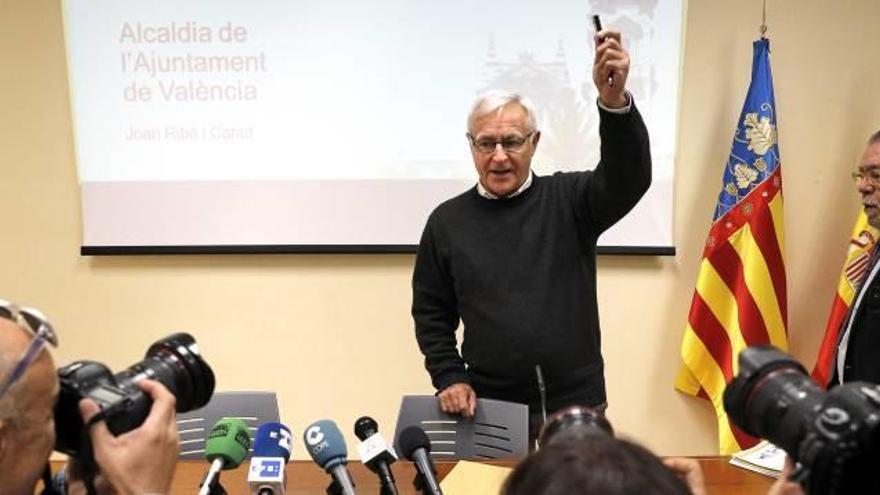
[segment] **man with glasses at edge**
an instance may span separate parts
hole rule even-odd
[[[14,495],[33,494],[38,480],[43,475],[44,482],[48,482],[48,459],[55,442],[54,407],[59,391],[58,379],[52,356],[45,348],[47,343],[56,348],[58,341],[55,331],[40,312],[0,300],[0,495]],[[162,384],[151,380],[141,380],[139,385],[154,401],[149,415],[141,427],[115,438],[101,421],[92,426],[90,432],[95,458],[102,472],[97,483],[98,493],[147,494],[169,494],[179,449],[175,415],[175,398]],[[87,399],[80,402],[80,409],[86,421],[99,411],[97,404]],[[72,479],[70,493],[85,493],[85,486]]]
[[[832,362],[833,370],[829,386],[855,381],[864,381],[872,383],[880,383],[880,361],[877,357],[880,352],[880,282],[878,257],[880,253],[875,245],[872,251],[865,278],[862,282],[842,326],[835,358]],[[857,190],[860,195],[868,223],[874,227],[880,229],[880,130],[870,137],[856,172],[852,174]]]
[[[477,397],[526,403],[530,410],[530,435],[533,439],[547,414],[571,405],[590,406],[604,412],[606,398],[596,295],[596,244],[598,236],[630,211],[651,185],[651,164],[648,133],[625,85],[631,61],[618,31],[604,30],[597,33],[592,77],[599,93],[601,159],[594,171],[562,173],[542,177],[531,174],[530,163],[541,136],[531,102],[520,94],[493,91],[478,99],[469,115],[467,136],[479,180],[474,188],[438,206],[429,217],[421,239],[414,270],[412,311],[417,339],[443,411],[473,418]],[[460,319],[464,326],[462,353],[457,352],[455,332]]]

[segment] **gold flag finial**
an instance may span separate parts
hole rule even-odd
[[[766,33],[768,28],[766,22],[766,7],[767,3],[766,0],[763,0],[762,22],[759,28],[760,34],[762,39],[766,39]]]

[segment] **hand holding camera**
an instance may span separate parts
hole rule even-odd
[[[170,484],[176,465],[177,455],[179,448],[175,412],[176,399],[161,383],[145,379],[136,383],[152,400],[150,411],[143,424],[134,430],[115,436],[103,421],[98,421],[92,425],[89,432],[95,460],[101,468],[101,472],[120,493],[133,494],[149,493],[162,494],[170,493]],[[80,402],[79,407],[84,421],[88,424],[89,420],[101,411],[97,403],[88,397]]]

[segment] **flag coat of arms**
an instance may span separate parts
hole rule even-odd
[[[682,392],[712,401],[718,419],[719,449],[722,454],[729,454],[754,445],[757,441],[731,424],[723,408],[723,392],[726,385],[738,372],[737,358],[740,351],[751,345],[771,344],[783,350],[787,349],[787,308],[783,234],[783,204],[780,154],[777,141],[777,118],[769,59],[769,41],[763,38],[754,42],[751,81],[733,139],[730,153],[724,168],[722,186],[714,212],[713,222],[705,245],[681,349],[682,365],[674,386]]]
[[[867,217],[864,210],[860,210],[851,234],[850,243],[826,327],[824,336],[812,375],[813,379],[823,386],[827,386],[833,373],[833,364],[840,332],[845,322],[856,295],[868,271],[870,255],[878,238],[878,230],[867,223]]]

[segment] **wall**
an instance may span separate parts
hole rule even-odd
[[[371,413],[390,434],[401,394],[432,392],[414,340],[409,314],[412,255],[333,256],[329,255],[80,257],[79,194],[74,162],[60,3],[53,0],[0,0],[0,209],[3,213],[0,248],[0,295],[45,309],[60,332],[61,346],[54,355],[59,363],[83,357],[102,360],[117,370],[138,360],[150,342],[176,329],[195,333],[224,390],[261,388],[278,390],[283,420],[298,430],[317,418],[332,417],[348,432],[356,417]],[[675,236],[678,253],[675,257],[602,257],[599,261],[600,302],[611,418],[617,428],[663,454],[712,454],[716,448],[714,415],[706,404],[673,391],[680,341],[703,246],[734,126],[748,85],[752,46],[761,17],[761,1],[694,0],[687,10],[675,200]],[[812,367],[858,202],[849,178],[869,133],[880,127],[878,44],[874,29],[880,10],[876,1],[777,0],[768,9],[786,200],[786,246],[792,351]]]

